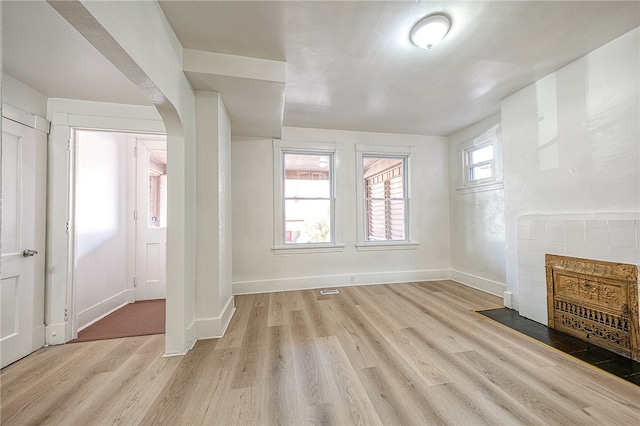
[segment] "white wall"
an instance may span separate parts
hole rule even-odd
[[[98,320],[123,305],[134,301],[133,277],[134,239],[130,238],[132,229],[132,212],[134,208],[129,197],[135,177],[131,164],[133,156],[133,139],[121,133],[82,130],[76,132],[76,180],[75,203],[75,269],[73,289],[74,303],[73,311],[76,316],[76,324],[78,331]]]
[[[196,309],[194,323],[189,332],[196,338],[207,338],[220,337],[231,318],[234,308],[233,298],[231,292],[231,265],[232,261],[230,245],[231,223],[231,192],[230,182],[231,152],[230,120],[219,93],[196,91],[197,165],[197,223],[198,227],[197,242],[197,270]]]
[[[459,146],[473,140],[501,122],[499,113],[449,136],[449,168],[451,223],[451,259],[452,279],[501,296],[506,288],[504,197],[504,189],[493,189],[476,192],[458,192],[461,186],[462,164]]]
[[[421,136],[294,128],[283,128],[283,141],[312,142],[322,143],[333,142],[341,145],[339,170],[337,174],[337,202],[341,203],[342,239],[345,245],[343,252],[274,255],[272,248],[274,244],[274,194],[273,146],[271,139],[233,139],[232,149],[233,237],[233,294],[323,287],[449,278],[449,204],[448,181],[448,150],[447,139],[443,137]],[[415,250],[356,251],[356,144],[416,146],[416,154],[410,168],[412,205],[417,213],[414,234],[419,244]]]
[[[219,227],[218,249],[220,265],[218,294],[219,305],[216,310],[222,315],[230,315],[228,310],[233,308],[232,283],[232,237],[233,233],[232,220],[232,173],[231,122],[221,96],[217,95],[218,130],[217,135],[219,160],[218,165],[218,193],[219,205],[218,209]],[[221,326],[226,327],[231,316],[223,321]]]
[[[43,94],[28,86],[16,79],[4,73],[2,79],[2,102],[17,108],[21,110],[44,118],[47,117],[47,98]]]
[[[637,28],[505,99],[502,104],[503,165],[505,202],[507,286],[515,296],[519,291],[519,280],[517,268],[517,221],[520,216],[531,214],[640,212],[639,75],[640,29]]]

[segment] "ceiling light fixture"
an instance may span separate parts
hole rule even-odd
[[[410,35],[411,41],[417,46],[424,49],[430,49],[440,42],[448,32],[451,24],[449,18],[442,14],[433,14],[419,21],[412,29]]]

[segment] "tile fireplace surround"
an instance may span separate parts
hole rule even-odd
[[[548,326],[546,277],[545,266],[545,254],[551,254],[640,265],[640,213],[599,213],[591,214],[526,215],[519,218],[517,224],[518,278],[518,299],[520,315]]]

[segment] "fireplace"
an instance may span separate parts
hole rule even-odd
[[[516,309],[522,316],[548,326],[547,294],[545,260],[546,253],[579,258],[604,260],[610,262],[640,265],[640,213],[590,213],[586,214],[537,214],[518,217],[516,233],[517,237],[516,252],[508,252],[509,257],[514,254],[516,258],[507,257],[507,278],[513,293],[512,301],[505,295],[507,306]]]
[[[638,269],[636,265],[563,256],[546,253],[545,259],[546,273],[548,326],[635,360],[640,360],[640,339],[638,311]]]

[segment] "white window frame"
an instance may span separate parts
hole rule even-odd
[[[339,178],[339,169],[341,145],[336,143],[318,143],[285,141],[273,139],[274,181],[274,245],[272,249],[273,253],[277,255],[334,252],[343,251],[344,247],[342,240],[341,205],[338,200],[336,183]],[[332,205],[331,212],[331,225],[332,241],[324,243],[313,243],[285,244],[284,207],[285,198],[284,189],[285,180],[284,173],[284,153],[319,155],[330,154],[333,162],[328,166],[332,172],[331,179],[331,201]]]
[[[459,165],[460,171],[457,192],[461,194],[483,191],[495,190],[503,188],[502,175],[502,163],[500,133],[500,126],[497,124],[479,136],[458,146],[458,154],[460,161]],[[471,164],[471,156],[474,151],[482,149],[488,146],[493,146],[493,159],[484,163],[491,163],[492,170],[492,177],[475,180],[471,180],[471,169],[483,163]]]
[[[360,251],[416,249],[419,244],[416,240],[414,233],[415,213],[412,207],[411,188],[412,163],[417,149],[411,146],[385,146],[356,144],[357,202],[357,240],[356,249]],[[405,240],[366,241],[366,224],[365,191],[363,161],[365,157],[382,157],[397,158],[401,157],[405,159],[403,172],[404,176],[405,206]]]

